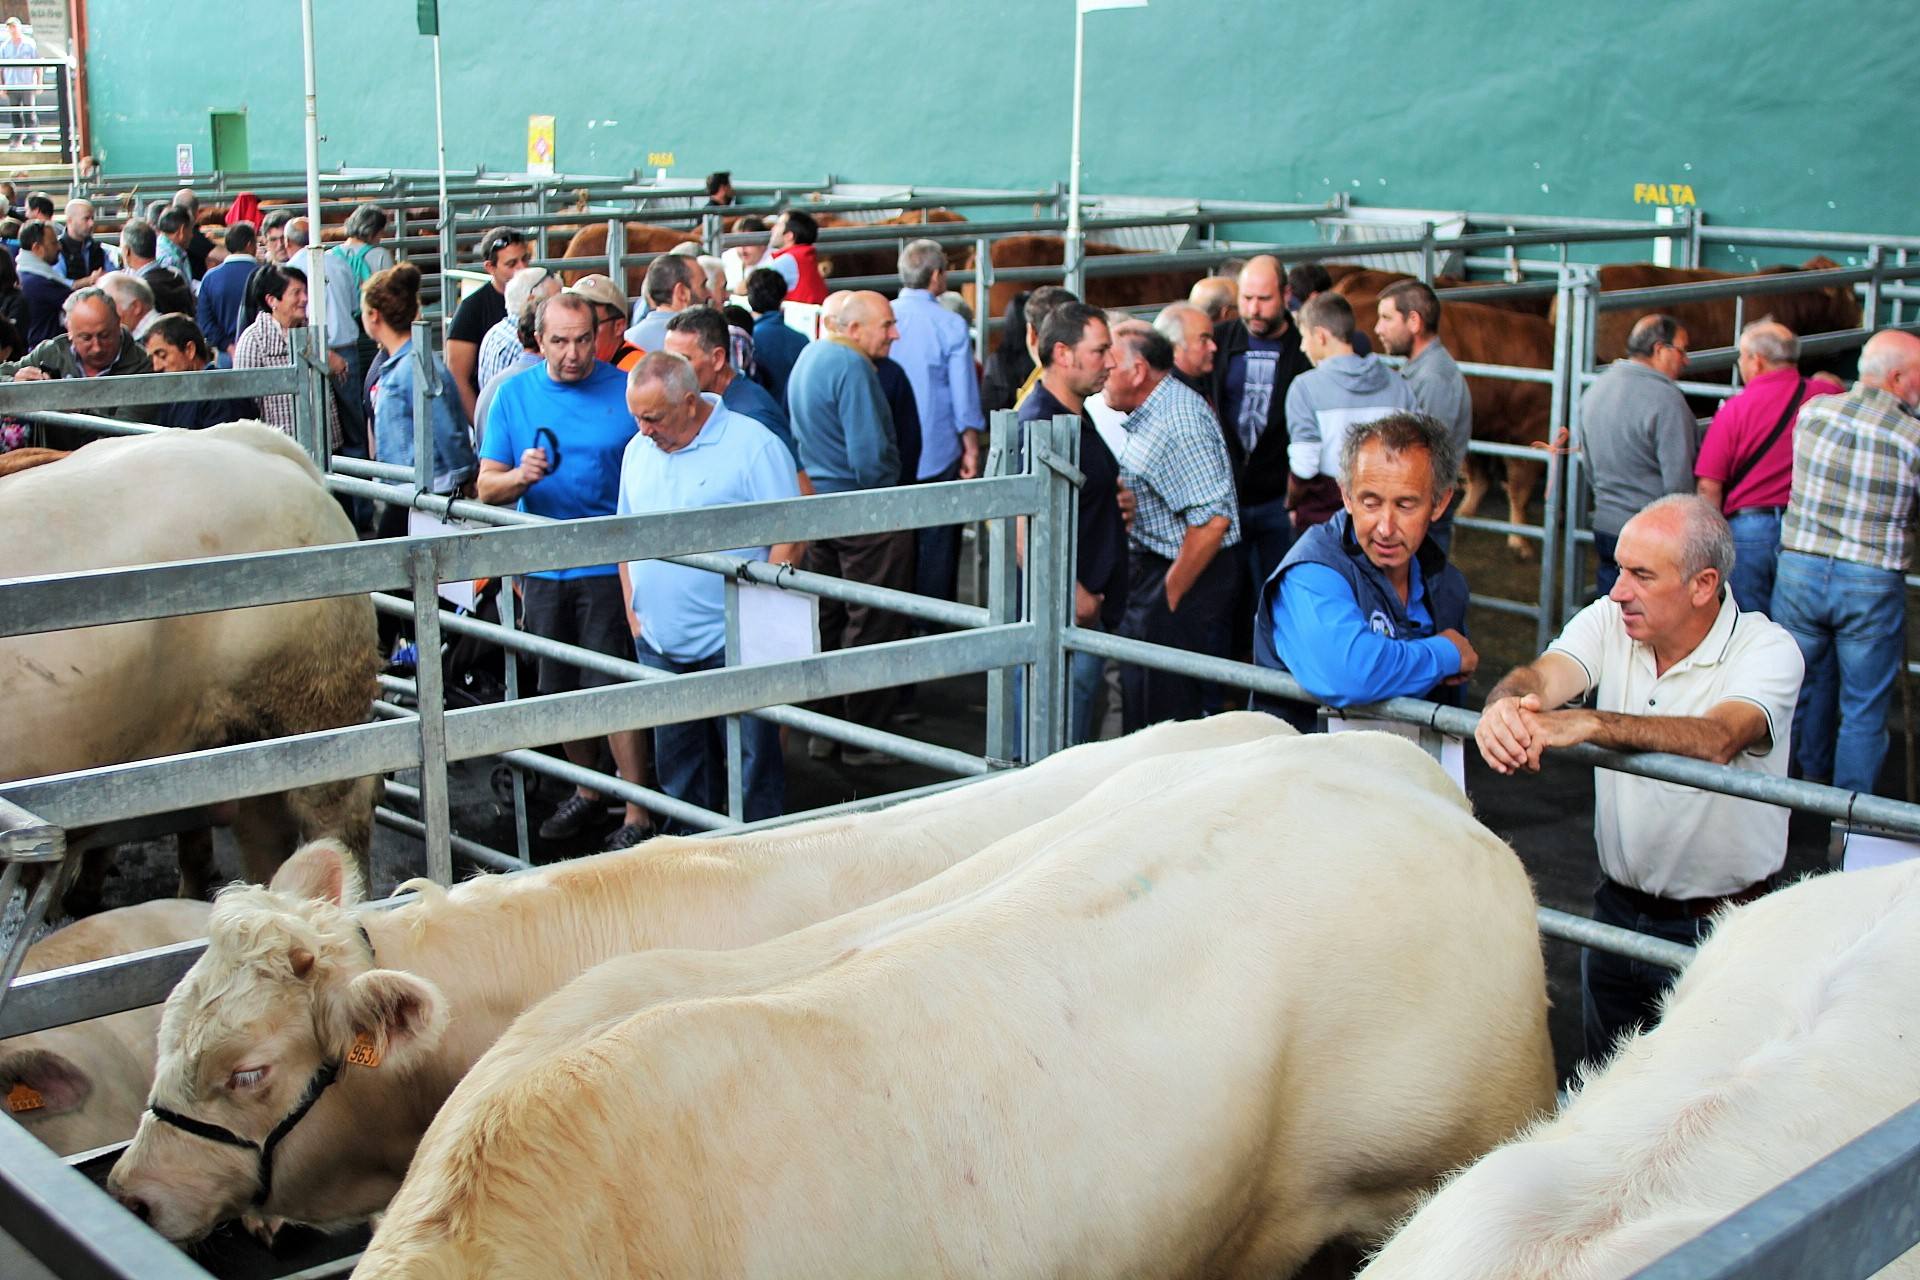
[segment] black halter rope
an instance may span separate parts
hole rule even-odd
[[[320,1063],[310,1078],[297,1104],[272,1130],[262,1143],[247,1139],[222,1126],[181,1114],[156,1103],[150,1103],[147,1109],[156,1119],[205,1140],[258,1152],[257,1188],[251,1203],[256,1207],[264,1206],[270,1197],[273,1178],[273,1158],[277,1147],[314,1106],[326,1089],[337,1080],[342,1064],[339,1059]],[[371,960],[375,951],[363,925],[359,930]]]

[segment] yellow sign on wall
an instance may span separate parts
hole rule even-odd
[[[649,151],[647,163],[649,167],[658,168],[671,168],[675,163],[675,154],[671,151]]]
[[[529,117],[527,152],[527,170],[529,174],[552,175],[555,171],[555,117],[551,115],[533,115]]]
[[[1634,187],[1634,203],[1639,204],[1650,204],[1662,206],[1693,206],[1697,204],[1694,191],[1690,184],[1680,183],[1660,184],[1636,183]]]

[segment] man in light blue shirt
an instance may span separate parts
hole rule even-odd
[[[660,351],[641,358],[627,377],[626,403],[639,432],[625,448],[619,479],[618,513],[626,514],[787,499],[799,496],[793,458],[762,424],[727,409],[718,395],[701,393],[694,367],[681,356]],[[636,560],[619,566],[637,660],[656,669],[681,675],[725,666],[724,580],[717,574],[656,560]],[[662,787],[676,798],[724,813],[727,807],[726,736],[722,718],[656,727],[654,756]],[[777,726],[759,717],[742,717],[744,820],[778,817],[784,810],[784,769]],[[737,549],[726,554],[778,564],[796,564],[802,549],[797,543]]]
[[[913,392],[923,432],[917,479],[920,483],[973,478],[980,474],[983,416],[969,330],[965,321],[938,302],[946,286],[946,258],[939,242],[923,238],[904,245],[897,260],[902,287],[893,307],[900,335],[890,355],[905,370]],[[956,599],[960,527],[945,526],[919,530],[915,591],[919,594],[950,600]]]

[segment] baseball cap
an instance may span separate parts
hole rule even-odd
[[[564,292],[579,296],[596,305],[605,306],[624,312],[628,306],[628,300],[623,290],[604,274],[589,274],[580,278]]]

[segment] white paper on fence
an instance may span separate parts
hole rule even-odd
[[[823,308],[820,304],[812,304],[786,300],[782,305],[783,318],[786,325],[814,341],[822,336],[822,318]]]
[[[1451,779],[1465,792],[1465,760],[1463,740],[1412,724],[1384,720],[1358,719],[1351,720],[1329,714],[1327,724],[1329,733],[1364,730],[1392,733],[1406,738],[1432,754],[1430,743],[1436,740],[1441,743],[1438,762]]]
[[[1920,843],[1897,837],[1850,831],[1844,833],[1843,871],[1862,870],[1920,857]]]
[[[413,508],[409,513],[408,530],[410,536],[427,536],[468,531],[482,526],[466,522],[446,522],[428,513]],[[461,609],[472,610],[475,598],[475,584],[471,581],[443,582],[438,584],[438,597]]]
[[[819,627],[819,596],[758,583],[742,583],[739,589],[740,665],[746,666],[791,660],[815,655],[820,652]]]

